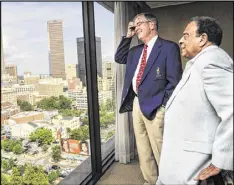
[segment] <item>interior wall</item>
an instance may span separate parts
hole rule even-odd
[[[182,34],[190,18],[196,16],[208,16],[216,18],[220,23],[223,30],[223,37],[222,44],[219,46],[222,48],[233,58],[233,2],[193,2],[193,3],[171,6],[164,7],[152,9],[152,13],[158,18],[159,22],[159,36],[165,39],[173,41],[177,43],[182,36]],[[186,59],[182,57],[183,67],[184,67]]]

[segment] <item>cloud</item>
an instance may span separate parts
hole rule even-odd
[[[2,32],[5,63],[13,63],[17,65],[19,74],[22,75],[24,71],[28,70],[35,74],[49,74],[48,48],[48,44],[47,21],[55,19],[63,19],[63,25],[64,46],[65,56],[65,63],[77,63],[77,54],[76,37],[83,37],[82,7],[81,2],[2,2]],[[101,37],[102,41],[102,51],[105,55],[113,55],[114,27],[114,15],[110,12],[96,3],[95,4],[96,35]]]

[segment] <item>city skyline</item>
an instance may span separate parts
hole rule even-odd
[[[31,2],[25,3],[7,2],[9,3],[4,2],[2,5],[2,30],[4,57],[5,64],[13,64],[17,65],[18,71],[18,75],[22,75],[26,71],[30,71],[34,74],[49,74],[48,46],[47,23],[50,20],[59,19],[63,21],[64,41],[65,64],[77,64],[77,54],[76,37],[83,37],[83,30],[82,13],[81,2],[71,2],[67,3],[59,2],[39,2],[35,3]],[[96,36],[102,38],[102,58],[108,58],[105,60],[113,60],[114,50],[114,14],[106,10],[104,12],[102,7],[98,3],[94,3],[95,17],[95,24]],[[105,17],[105,21],[103,21],[103,17]]]

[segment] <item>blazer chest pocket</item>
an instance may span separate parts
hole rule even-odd
[[[205,142],[193,141],[185,140],[183,143],[183,149],[184,151],[197,152],[207,154],[211,154],[212,152],[212,145],[214,144]]]

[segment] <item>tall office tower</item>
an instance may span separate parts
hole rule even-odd
[[[115,97],[115,63],[113,62],[103,62],[103,90],[106,91],[112,91],[112,97]]]
[[[5,74],[5,65],[4,58],[3,47],[3,43],[2,34],[1,36],[1,74]]]
[[[77,47],[78,65],[78,71],[79,77],[84,85],[86,86],[86,79],[85,62],[84,44],[84,39],[83,37],[79,37],[78,39],[77,37]],[[101,47],[101,39],[100,37],[96,37],[96,51],[97,69],[97,75],[101,77],[102,77],[102,64]]]
[[[63,78],[64,80],[66,79],[65,68],[64,48],[63,36],[63,32],[62,21],[60,20],[52,20],[47,22],[48,39],[49,53],[49,60],[50,74],[52,77],[59,78]]]

